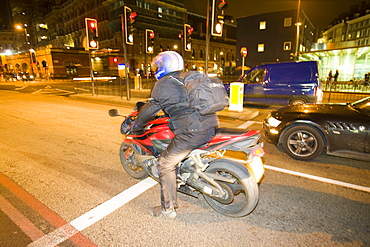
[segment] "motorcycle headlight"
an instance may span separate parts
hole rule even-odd
[[[275,127],[277,127],[281,122],[281,121],[271,116],[269,116],[267,120],[267,122],[270,126]]]

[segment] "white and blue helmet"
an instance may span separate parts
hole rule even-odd
[[[178,53],[174,51],[164,51],[157,55],[152,61],[151,65],[152,67],[155,71],[155,76],[157,80],[161,79],[163,76],[171,72],[178,71],[182,71],[184,68],[184,62],[182,56]]]

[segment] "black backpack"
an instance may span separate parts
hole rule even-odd
[[[190,107],[194,109],[198,110],[201,115],[206,115],[215,113],[215,112],[223,110],[229,103],[229,99],[225,89],[222,82],[219,78],[215,77],[209,77],[205,74],[198,71],[188,71],[182,73],[180,79],[170,76],[172,78],[178,83],[184,86],[187,101]]]

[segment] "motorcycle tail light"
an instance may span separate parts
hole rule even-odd
[[[251,153],[252,156],[261,157],[263,157],[265,153],[264,149],[262,148],[264,147],[258,147],[254,149],[253,149]]]

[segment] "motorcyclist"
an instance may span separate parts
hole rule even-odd
[[[157,80],[151,93],[151,97],[147,103],[140,109],[138,117],[135,122],[132,129],[134,131],[140,131],[161,109],[170,116],[170,127],[175,135],[166,149],[161,154],[158,158],[158,167],[160,186],[161,205],[148,209],[151,216],[163,216],[169,218],[175,218],[177,214],[176,210],[178,206],[177,198],[176,169],[177,164],[182,160],[195,148],[208,142],[215,134],[215,130],[218,123],[218,119],[216,114],[212,114],[203,116],[199,114],[197,110],[189,107],[185,98],[183,86],[175,82],[175,78],[180,80],[182,72],[184,68],[184,62],[182,56],[176,52],[172,51],[165,51],[156,56],[151,63],[152,68],[155,69],[155,76]]]

